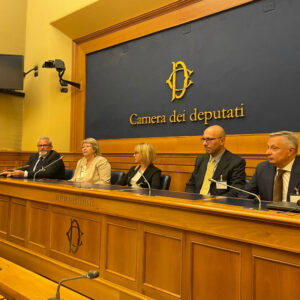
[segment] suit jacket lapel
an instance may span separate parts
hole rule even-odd
[[[289,184],[288,191],[288,200],[289,198],[289,194],[294,193],[295,193],[294,187],[295,189],[295,187],[299,189],[300,187],[300,158],[298,157],[296,157],[294,163],[292,167]]]
[[[228,156],[228,152],[226,149],[224,153],[221,158],[221,159],[218,164],[213,176],[214,179],[219,181],[222,174],[222,171],[227,167],[229,163]],[[223,178],[222,180],[227,180],[227,178]]]
[[[266,175],[268,175],[265,178],[265,186],[267,190],[267,194],[269,195],[268,199],[273,199],[273,192],[274,184],[274,180],[276,173],[276,167],[271,164],[269,164],[269,169]]]

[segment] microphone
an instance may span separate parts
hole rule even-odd
[[[47,168],[60,160],[63,159],[64,156],[60,156],[60,157],[46,166],[42,166],[42,168],[38,170],[38,171],[34,173],[33,179],[35,182],[35,178],[38,173],[44,171],[42,172],[46,171]]]
[[[223,185],[227,187],[227,186],[238,191],[240,191],[253,196],[258,200],[259,206],[259,210],[261,207],[261,200],[259,196],[255,194],[239,188],[229,185],[228,184],[221,181],[218,181],[212,178],[208,179],[209,181]]]
[[[0,176],[2,176],[6,177],[7,174],[2,174],[8,172],[13,172],[15,170],[20,170],[18,169],[30,167],[30,165],[28,164],[23,166],[22,166],[15,169],[9,169],[5,170],[0,173]]]
[[[83,275],[79,276],[77,276],[69,278],[62,279],[59,283],[57,287],[56,296],[54,297],[48,298],[48,300],[64,300],[60,298],[60,287],[63,282],[79,279],[84,278],[93,279],[98,277],[99,276],[99,272],[95,270],[91,271],[89,271],[89,272]]]
[[[17,168],[18,169],[30,167],[30,165],[28,164]]]
[[[139,169],[138,172],[141,176],[141,178],[142,176],[144,180],[148,186],[149,192],[149,196],[151,196],[151,188],[150,184],[143,174]]]

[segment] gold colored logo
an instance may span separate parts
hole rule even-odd
[[[186,91],[187,88],[193,83],[190,79],[191,74],[192,76],[193,70],[188,70],[184,62],[180,61],[176,62],[172,62],[173,67],[173,71],[166,82],[169,86],[172,91],[172,98],[171,102],[172,102],[176,99],[181,99],[184,95]],[[176,87],[176,73],[181,71],[183,71],[184,77],[183,87],[180,89]]]

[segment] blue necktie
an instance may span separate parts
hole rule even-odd
[[[42,168],[42,165],[43,157],[40,157],[36,166],[35,171],[36,172]]]

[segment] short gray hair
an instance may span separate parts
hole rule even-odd
[[[88,138],[84,139],[81,143],[81,146],[83,146],[83,144],[87,143],[92,145],[92,147],[95,152],[95,156],[99,156],[101,154],[100,152],[100,148],[98,143],[96,139],[92,138]]]
[[[295,148],[295,153],[299,152],[298,151],[298,137],[296,133],[289,131],[280,131],[278,132],[271,133],[270,132],[269,137],[282,136],[284,137],[288,144],[289,144]]]
[[[38,144],[40,140],[47,139],[50,145],[52,146],[52,141],[49,137],[45,136],[41,136],[43,137],[39,137],[37,141]]]

